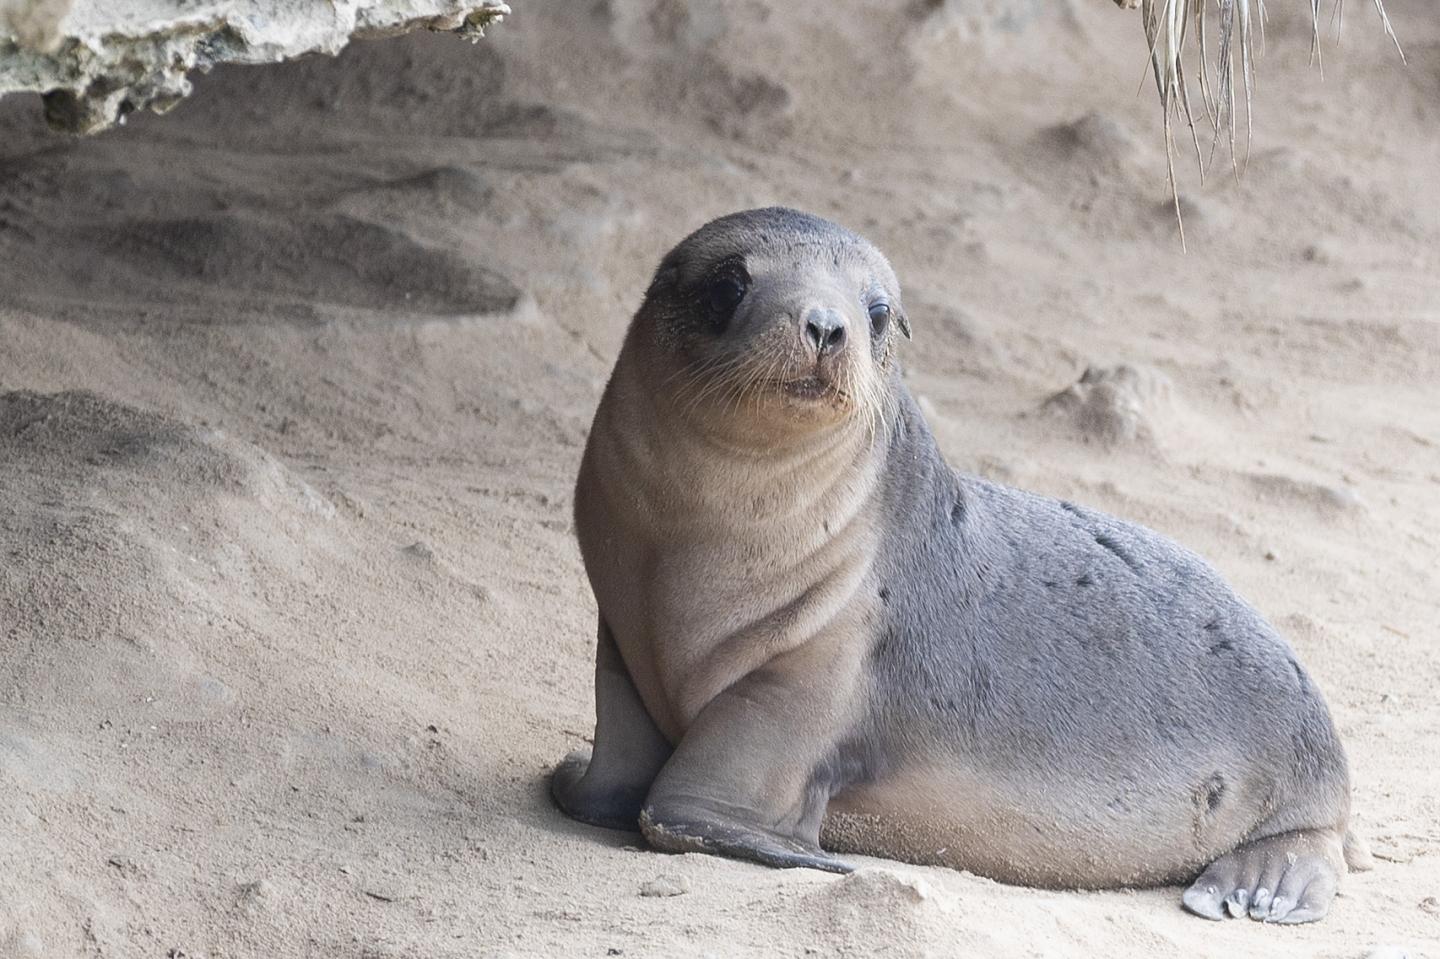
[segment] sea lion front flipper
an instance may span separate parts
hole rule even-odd
[[[578,750],[568,755],[555,769],[550,784],[551,797],[562,810],[575,819],[601,827],[637,831],[640,810],[656,776],[673,750],[650,718],[632,682],[607,625],[601,617],[598,630],[595,683],[596,723],[593,750]]]
[[[856,867],[821,850],[818,832],[833,789],[834,729],[840,723],[839,705],[846,701],[841,682],[824,673],[837,663],[820,664],[827,650],[814,648],[794,653],[788,668],[774,663],[739,680],[704,707],[654,782],[640,817],[641,830],[653,847],[672,852],[709,852],[778,867],[808,867],[834,872],[851,872]]]
[[[733,820],[702,803],[647,805],[640,815],[641,830],[653,847],[671,852],[702,852],[749,860],[777,868],[812,868],[829,872],[850,873],[856,866],[825,853],[817,844],[810,844],[779,833]]]

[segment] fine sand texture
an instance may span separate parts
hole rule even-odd
[[[1203,185],[1178,145],[1188,253],[1181,250],[1167,188],[1162,125],[1137,14],[1103,0],[870,3],[590,0],[522,5],[478,47],[437,35],[355,45],[339,58],[214,71],[176,111],[85,141],[48,134],[34,99],[0,101],[0,957],[947,956],[1358,956],[1440,953],[1440,57],[1434,0],[1387,4],[1410,61],[1403,67],[1367,4],[1348,4],[1341,46],[1326,38],[1323,76],[1310,62],[1309,4],[1273,0],[1255,98],[1255,137],[1238,179],[1218,157]],[[1328,921],[1295,929],[1202,921],[1181,912],[1178,889],[1080,893],[1013,888],[964,873],[871,860],[849,877],[646,851],[640,838],[570,822],[546,798],[548,769],[591,733],[595,608],[571,529],[572,486],[591,417],[624,331],[661,253],[712,215],[774,202],[806,208],[862,231],[890,256],[905,287],[915,335],[901,357],[944,452],[957,467],[1155,526],[1208,558],[1291,639],[1331,706],[1353,764],[1355,822],[1377,857],[1374,870],[1349,876]]]

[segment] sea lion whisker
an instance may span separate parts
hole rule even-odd
[[[769,363],[762,369],[756,371],[747,385],[744,392],[749,395],[753,402],[753,406],[758,412],[763,401],[761,386],[769,380],[776,365],[776,360],[772,357]]]
[[[738,407],[738,400],[743,394],[744,385],[750,371],[747,365],[738,365],[734,368],[726,371],[726,377],[723,389],[718,392],[715,403],[727,416],[732,414]],[[732,404],[737,404],[733,410]]]
[[[735,365],[735,361],[728,360],[711,364],[708,368],[697,372],[691,383],[690,396],[687,406],[687,412],[691,411],[698,405],[716,392],[724,388],[727,383],[731,368]]]
[[[684,408],[684,412],[688,417],[704,401],[727,388],[733,375],[746,362],[743,356],[723,356],[715,359],[709,364],[709,368],[698,372],[691,382],[701,384]]]

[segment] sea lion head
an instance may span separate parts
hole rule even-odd
[[[885,257],[865,239],[834,223],[799,211],[777,207],[739,212],[709,222],[679,243],[661,262],[631,331],[645,342],[653,388],[702,430],[736,443],[761,445],[854,424],[873,428],[880,416],[897,333],[910,336],[897,279]]]

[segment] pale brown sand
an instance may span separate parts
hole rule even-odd
[[[215,72],[175,114],[83,143],[47,137],[32,100],[0,103],[0,956],[950,955],[1357,956],[1386,943],[1440,956],[1440,637],[1435,624],[1440,512],[1440,35],[1432,0],[1390,0],[1411,64],[1401,68],[1367,8],[1350,3],[1343,49],[1328,49],[1324,84],[1308,67],[1307,4],[1275,1],[1257,97],[1257,141],[1242,183],[1221,175],[1187,192],[1189,256],[1175,242],[1154,98],[1136,18],[1103,2],[942,4],[614,2],[527,5],[478,48],[437,36],[357,46],[339,60]],[[904,357],[945,451],[958,466],[1150,523],[1210,557],[1294,642],[1331,702],[1354,764],[1356,819],[1380,858],[1375,871],[1350,877],[1329,921],[1300,929],[1208,924],[1180,912],[1177,890],[1077,894],[1012,888],[958,873],[879,862],[850,878],[640,851],[638,840],[568,822],[545,799],[546,768],[590,732],[594,608],[570,529],[571,484],[591,414],[626,323],[661,252],[708,216],[772,201],[807,207],[863,230],[888,252],[907,286],[916,335]],[[1087,368],[1135,367],[1051,404]],[[643,884],[676,876],[682,896],[641,896]]]

